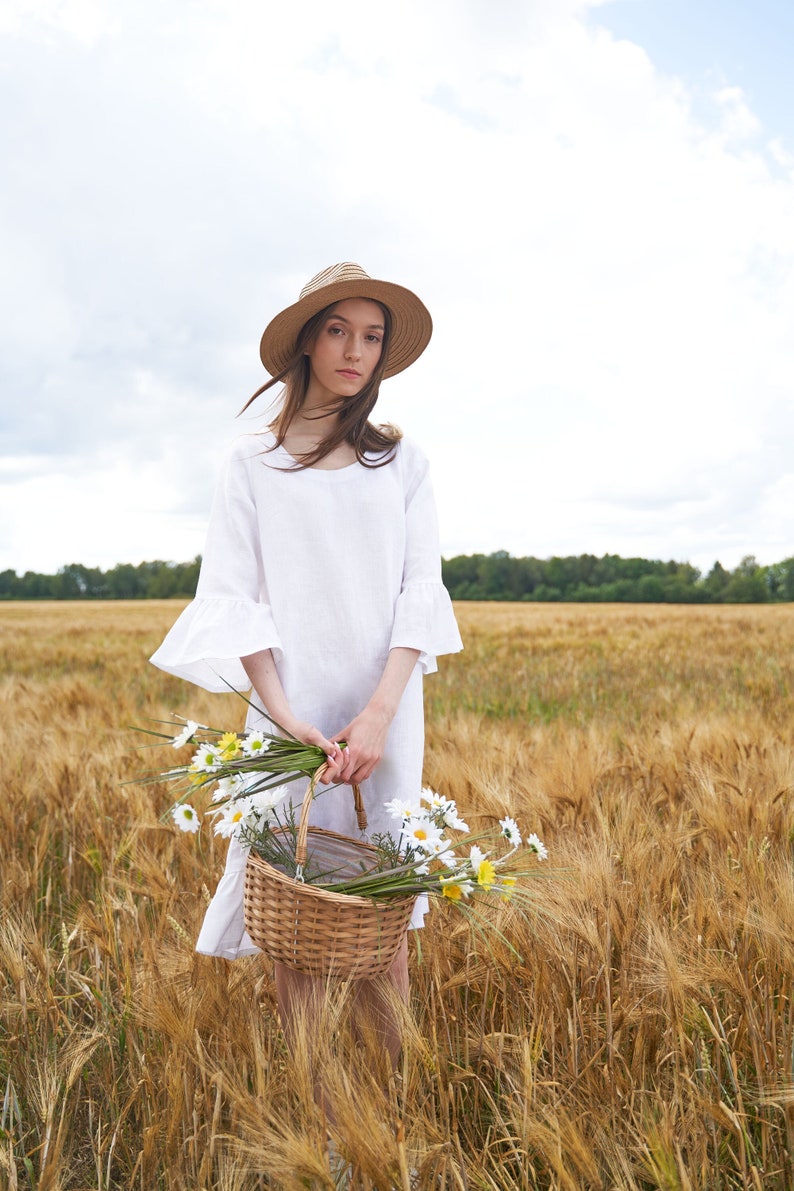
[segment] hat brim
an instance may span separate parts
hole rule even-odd
[[[375,300],[388,308],[392,316],[392,327],[387,361],[383,376],[387,378],[404,370],[422,354],[432,336],[432,319],[426,307],[412,291],[396,284],[369,278],[345,280],[329,284],[306,296],[276,315],[266,328],[261,339],[260,354],[264,366],[271,376],[277,376],[286,369],[292,359],[300,330],[311,317],[326,307],[348,298],[361,298]]]

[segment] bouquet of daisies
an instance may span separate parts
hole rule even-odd
[[[241,796],[216,819],[215,832],[236,838],[243,850],[252,851],[285,874],[339,894],[349,894],[379,902],[423,894],[443,898],[463,909],[487,896],[506,901],[528,895],[519,882],[537,871],[537,862],[547,859],[547,849],[534,832],[523,840],[517,822],[508,815],[496,825],[474,833],[460,816],[455,801],[425,787],[415,802],[395,800],[385,805],[396,823],[393,832],[373,835],[365,857],[360,851],[351,867],[350,852],[336,850],[322,832],[315,848],[310,847],[306,863],[299,866],[296,860],[298,827],[292,805],[279,805],[277,800],[287,792],[283,789]]]
[[[252,851],[282,871],[321,888],[377,900],[426,894],[443,898],[461,907],[485,894],[507,900],[520,893],[519,882],[547,857],[547,849],[534,832],[523,839],[517,823],[510,815],[498,820],[498,825],[474,833],[460,816],[455,801],[425,787],[415,801],[394,800],[385,806],[395,821],[394,831],[373,836],[367,862],[358,863],[354,872],[320,852],[299,869],[295,857],[298,829],[294,808],[286,799],[288,783],[301,777],[312,780],[328,759],[322,750],[288,736],[255,730],[240,735],[185,720],[178,733],[149,732],[177,749],[193,744],[192,760],[140,780],[175,783],[182,791],[167,813],[183,832],[199,832],[202,818],[188,800],[191,792],[214,784],[213,798],[205,813],[218,836],[236,839],[244,850]]]
[[[179,795],[162,817],[171,818],[182,831],[196,833],[201,826],[199,814],[189,801],[191,795],[213,785],[215,789],[209,812],[217,818],[215,833],[229,837],[234,834],[236,826],[257,806],[265,813],[276,807],[284,797],[286,784],[301,778],[311,778],[329,759],[320,747],[306,744],[280,730],[280,734],[257,729],[240,734],[210,727],[189,719],[178,718],[168,723],[179,731],[166,733],[149,729],[137,729],[178,750],[192,744],[194,751],[189,762],[144,776],[139,782],[175,784]]]
[[[387,843],[392,837],[375,837],[379,852],[393,863],[389,866],[380,865],[376,870],[333,884],[334,890],[378,899],[422,893],[442,897],[456,903],[464,903],[475,895],[494,894],[507,901],[513,896],[520,876],[528,875],[521,860],[544,861],[549,853],[535,833],[523,840],[517,823],[510,815],[498,821],[498,826],[474,833],[460,816],[455,801],[425,787],[415,802],[395,800],[385,805],[399,825],[395,831],[396,845],[391,852]]]

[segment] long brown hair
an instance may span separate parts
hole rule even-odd
[[[376,303],[384,314],[384,328],[381,355],[370,379],[361,391],[352,398],[340,397],[326,413],[315,415],[317,420],[339,413],[337,425],[314,449],[295,462],[293,470],[308,468],[317,464],[344,442],[353,447],[358,462],[367,467],[381,467],[393,460],[396,446],[402,437],[402,432],[392,424],[374,425],[368,420],[377,400],[387,360],[392,324],[391,311],[380,303]],[[244,413],[255,399],[279,382],[284,382],[284,401],[271,425],[276,441],[274,448],[282,445],[292,422],[304,405],[311,377],[310,361],[307,353],[329,313],[337,303],[332,303],[310,318],[299,331],[293,355],[285,369],[256,390],[239,412]],[[379,456],[376,461],[365,459],[367,453]]]

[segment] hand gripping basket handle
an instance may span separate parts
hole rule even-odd
[[[317,783],[325,773],[328,767],[327,763],[319,767],[312,776],[303,800],[300,815],[295,854],[296,864],[296,879],[302,880],[303,869],[307,856],[310,809],[314,796]],[[362,832],[367,828],[367,817],[359,785],[353,783],[352,790],[358,826]]]

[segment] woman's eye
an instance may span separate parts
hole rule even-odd
[[[339,326],[333,326],[328,328],[329,334],[334,335],[343,334],[343,329]]]
[[[367,337],[371,342],[376,343],[380,343],[382,338],[377,334],[373,333],[367,336]]]

